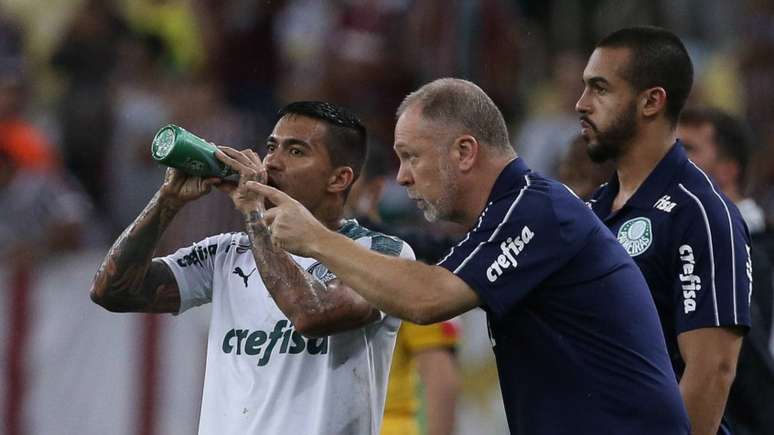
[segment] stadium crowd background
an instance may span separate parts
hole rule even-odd
[[[581,73],[594,43],[604,34],[626,25],[651,24],[670,28],[686,42],[695,65],[696,83],[688,105],[716,106],[748,122],[755,139],[748,191],[765,211],[769,232],[758,238],[771,241],[774,211],[774,0],[673,0],[285,0],[0,0],[0,338],[0,434],[195,434],[209,310],[204,308],[177,318],[104,313],[87,298],[89,282],[109,243],[137,214],[160,185],[163,169],[150,160],[149,143],[158,128],[172,121],[220,145],[261,148],[279,106],[294,100],[322,99],[348,106],[362,116],[371,133],[370,144],[390,160],[395,109],[407,92],[436,77],[453,76],[474,80],[496,101],[508,121],[515,147],[533,169],[558,177],[586,195],[602,179],[577,148],[578,120],[573,107],[582,89]],[[464,333],[459,355],[463,378],[456,433],[507,433],[491,351],[480,311],[460,318]],[[184,209],[165,236],[165,253],[211,234],[239,228],[239,219],[227,197],[214,193]],[[425,223],[399,185],[390,184],[382,200],[381,211],[390,225],[419,227],[432,234],[459,234],[460,227]]]

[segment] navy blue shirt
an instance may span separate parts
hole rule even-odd
[[[656,304],[676,376],[681,377],[684,367],[677,343],[677,336],[681,333],[699,328],[739,326],[746,330],[750,325],[749,307],[752,288],[750,253],[750,237],[746,226],[737,208],[699,168],[689,161],[682,145],[677,142],[622,208],[611,214],[612,203],[619,190],[619,183],[616,175],[594,194],[590,202],[594,211],[605,223],[636,262],[646,279]],[[720,433],[729,433],[722,427]]]
[[[473,229],[439,264],[457,275],[476,291],[487,314],[510,431],[514,434],[537,435],[587,434],[650,435],[688,434],[689,423],[669,361],[657,313],[642,275],[626,252],[588,207],[563,185],[529,170],[519,158],[507,165],[496,181],[485,208]]]

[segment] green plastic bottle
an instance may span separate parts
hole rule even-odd
[[[235,173],[233,169],[223,163],[214,156],[217,149],[215,145],[174,124],[170,124],[163,127],[156,133],[151,146],[151,152],[153,159],[160,163],[180,170],[189,175],[201,177],[217,177],[224,178]]]

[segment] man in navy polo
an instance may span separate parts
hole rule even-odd
[[[488,96],[474,84],[460,79],[439,79],[408,95],[398,110],[394,147],[401,163],[397,178],[430,221],[443,219],[458,222],[471,229],[437,266],[375,255],[320,225],[297,201],[268,186],[250,183],[250,187],[277,206],[265,213],[274,243],[295,254],[318,259],[365,299],[386,312],[422,325],[447,319],[479,306],[486,310],[511,434],[533,435],[673,435],[689,433],[689,423],[669,361],[656,310],[641,272],[600,220],[563,185],[530,171],[511,146],[503,116]]]
[[[582,77],[586,85],[576,107],[581,119],[582,134],[587,141],[589,154],[594,161],[613,160],[617,174],[592,197],[590,204],[635,261],[646,278],[658,310],[674,369],[691,422],[693,435],[730,434],[722,418],[729,390],[733,381],[742,338],[750,325],[749,304],[752,289],[749,233],[737,209],[701,170],[688,160],[682,145],[675,137],[675,126],[692,85],[692,65],[684,46],[676,36],[662,29],[641,27],[620,30],[603,39],[592,54]]]

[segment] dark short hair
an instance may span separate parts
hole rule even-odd
[[[665,89],[667,96],[666,117],[675,125],[690,93],[693,81],[693,65],[684,44],[676,35],[669,31],[661,28],[649,26],[623,28],[605,37],[597,44],[597,48],[627,48],[631,50],[630,61],[623,73],[625,78],[638,92],[653,87],[661,87]]]
[[[686,108],[681,115],[679,123],[682,125],[699,127],[709,123],[713,128],[713,140],[717,148],[717,154],[720,158],[736,162],[739,166],[739,184],[743,187],[746,180],[754,141],[751,129],[740,120],[717,108],[704,107]]]
[[[362,171],[367,151],[367,130],[360,120],[350,111],[343,107],[326,102],[314,101],[299,101],[288,104],[278,111],[278,119],[288,115],[303,116],[323,121],[327,126],[327,139],[326,143],[331,162],[334,167],[349,166],[354,173],[353,184]]]
[[[422,114],[427,120],[444,122],[458,125],[478,140],[491,146],[495,149],[513,151],[508,136],[508,130],[502,113],[489,96],[479,87],[470,81],[453,78],[442,78],[426,84],[406,97],[397,110],[397,118],[410,106],[416,103],[420,104]]]

